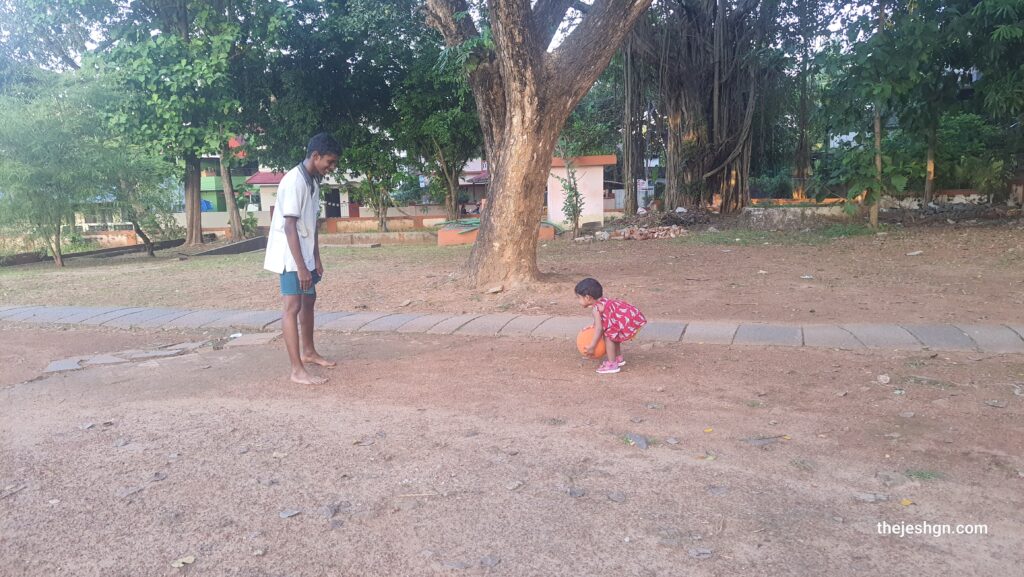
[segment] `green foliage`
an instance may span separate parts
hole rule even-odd
[[[252,238],[258,235],[258,217],[253,213],[246,213],[246,216],[242,219],[241,224],[245,238]]]
[[[102,151],[100,125],[92,110],[82,104],[80,83],[73,78],[61,78],[51,75],[45,79],[38,93],[30,97],[0,96],[0,191],[0,225],[21,231],[43,241],[59,262],[62,228],[72,224],[75,210],[83,204],[102,194],[100,166]]]
[[[752,198],[764,198],[781,199],[792,198],[793,192],[792,178],[787,171],[774,174],[751,178],[750,188]]]

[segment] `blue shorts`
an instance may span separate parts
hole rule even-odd
[[[301,291],[298,275],[296,271],[283,272],[280,276],[280,290],[282,296],[302,296],[300,295],[312,296],[316,295],[315,285],[321,280],[321,276],[315,271],[311,271],[313,284],[305,291]]]

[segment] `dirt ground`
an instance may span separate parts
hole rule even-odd
[[[322,335],[320,349],[341,362],[326,387],[299,387],[282,380],[285,356],[281,343],[208,351],[167,359],[84,370],[30,380],[50,361],[68,354],[193,339],[192,334],[71,331],[4,325],[0,340],[0,547],[4,576],[384,576],[407,575],[614,576],[1011,575],[1024,559],[1024,356],[836,351],[678,345],[630,347],[623,373],[602,378],[573,354],[570,343],[416,335]],[[879,535],[882,523],[987,524],[987,535]],[[651,444],[646,450],[623,441],[626,434],[644,435]]]
[[[469,249],[407,246],[366,249],[324,247],[325,279],[319,289],[321,310],[355,310],[455,312],[515,312],[525,314],[573,314],[579,311],[571,288],[584,276],[594,276],[604,284],[609,295],[634,301],[650,318],[690,320],[741,320],[812,323],[853,322],[949,322],[991,323],[1024,320],[1024,230],[1017,223],[968,228],[955,227],[893,228],[883,234],[834,239],[813,233],[692,232],[686,239],[578,244],[560,240],[544,244],[539,250],[540,268],[550,277],[539,285],[492,295],[468,285],[462,271]],[[280,303],[274,276],[262,270],[262,253],[181,260],[172,250],[153,260],[142,256],[70,259],[67,271],[56,271],[49,263],[0,269],[0,304],[128,305],[197,308],[277,309]]]

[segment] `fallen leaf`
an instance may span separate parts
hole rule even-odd
[[[288,454],[287,453],[277,452],[276,451],[272,453],[272,457],[277,459],[281,459],[286,458]]]
[[[789,435],[784,435],[783,434],[782,439],[786,440],[790,440],[793,438]]]
[[[703,432],[705,433],[709,433],[713,432],[713,428],[711,427],[707,427],[709,428],[705,428]]]
[[[907,507],[914,503],[911,499],[905,498],[900,501],[902,506]]]
[[[301,513],[299,510],[292,510],[284,510],[279,513],[280,518],[284,519],[293,517]]]

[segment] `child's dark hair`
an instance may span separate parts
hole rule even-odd
[[[601,284],[596,279],[590,278],[585,278],[576,285],[575,289],[575,293],[580,296],[588,296],[599,300],[603,294],[603,289]]]
[[[307,148],[307,158],[311,158],[314,152],[322,156],[332,154],[339,157],[341,153],[341,147],[334,137],[325,132],[321,132],[312,137]]]

